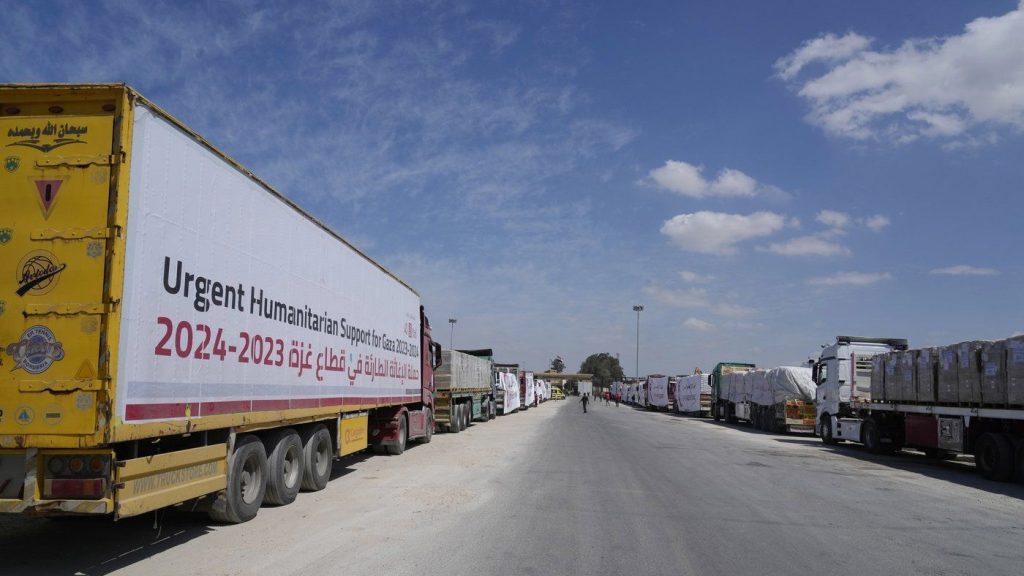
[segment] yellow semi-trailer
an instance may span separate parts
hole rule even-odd
[[[108,514],[125,517],[203,497],[214,519],[239,523],[254,517],[262,503],[288,504],[300,489],[317,490],[327,485],[333,457],[373,447],[377,452],[402,453],[408,440],[429,441],[434,428],[432,370],[440,360],[440,347],[433,343],[417,292],[127,85],[1,85],[0,94],[0,512],[31,514]]]

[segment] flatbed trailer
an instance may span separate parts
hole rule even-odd
[[[447,432],[458,433],[472,425],[474,421],[481,422],[491,420],[495,411],[493,388],[493,363],[490,359],[490,355],[475,355],[468,352],[443,350],[441,365],[434,375],[435,396],[434,400],[436,424]]]
[[[1016,477],[1024,481],[1024,338],[1019,337],[993,342],[966,342],[945,347],[911,350],[904,339],[839,337],[834,345],[824,348],[814,369],[818,384],[818,433],[827,445],[847,441],[861,443],[872,452],[893,452],[906,447],[922,450],[931,457],[949,458],[959,454],[973,454],[979,473],[992,480],[1007,481]]]
[[[0,265],[13,273],[0,276],[0,299],[5,300],[0,334],[0,514],[107,514],[122,518],[203,497],[214,520],[242,523],[255,516],[262,503],[289,504],[300,490],[321,490],[330,478],[332,458],[367,449],[400,455],[409,440],[429,441],[433,430],[432,370],[441,358],[418,295],[410,286],[133,89],[123,85],[0,85],[0,145],[6,157],[1,171]]]

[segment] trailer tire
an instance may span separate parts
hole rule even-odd
[[[713,420],[717,422],[721,420],[721,412],[719,404],[717,402],[712,405]]]
[[[333,447],[330,434],[326,426],[321,424],[316,426],[306,434],[303,435],[303,471],[302,490],[309,491],[319,491],[326,487],[330,477],[333,460]]]
[[[821,417],[820,423],[821,437],[824,444],[833,446],[838,444],[840,442],[834,438],[832,428],[831,419],[829,415],[826,414]]]
[[[303,478],[303,446],[299,435],[292,429],[285,429],[270,438],[273,446],[268,457],[267,476],[267,486],[264,500],[268,503],[275,505],[286,505],[293,502],[300,490]]]
[[[455,404],[451,407],[449,419],[449,432],[453,433],[457,433],[461,432],[463,428],[462,411],[461,404]]]
[[[784,426],[780,426],[778,420],[775,416],[774,409],[766,409],[767,418],[766,416],[767,423],[766,427],[768,432],[772,434],[778,434],[784,432]]]
[[[464,430],[470,427],[473,425],[472,400],[470,400],[469,403],[463,405],[464,407],[464,423],[465,421]]]
[[[987,479],[1002,482],[1009,480],[1013,473],[1013,445],[1005,435],[994,433],[985,433],[980,436],[975,447],[976,466],[980,474]]]
[[[264,498],[267,479],[267,458],[265,449],[259,438],[253,435],[243,435],[236,438],[235,448],[228,460],[227,488],[216,496],[209,511],[210,518],[218,522],[238,524],[250,520],[256,516]]]
[[[398,443],[387,446],[387,452],[391,455],[397,456],[403,454],[406,448],[408,441],[408,431],[407,418],[405,414],[399,415]]]

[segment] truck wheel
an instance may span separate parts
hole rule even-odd
[[[874,418],[868,418],[863,421],[861,429],[861,441],[868,451],[874,453],[880,453],[884,451],[880,441],[881,437],[879,426]]]
[[[432,412],[429,408],[425,410],[425,419],[426,423],[425,428],[425,432],[424,436],[420,439],[420,443],[426,444],[431,442],[434,429],[434,422]]]
[[[463,427],[462,404],[457,404],[452,406],[450,414],[450,418],[449,431],[452,433],[458,433],[462,431]]]
[[[766,424],[766,428],[769,433],[774,434],[778,434],[784,432],[783,427],[779,425],[778,419],[776,417],[773,410],[767,411]]]
[[[465,412],[464,416],[465,420],[465,424],[464,428],[468,428],[472,426],[473,422],[472,401],[469,402],[471,403],[463,404]]]
[[[1009,480],[1013,472],[1013,446],[1007,437],[1001,434],[985,433],[978,439],[975,449],[976,466],[980,474],[987,479],[1001,482]]]
[[[721,413],[719,405],[717,403],[712,406],[713,420],[717,422],[721,420]]]
[[[824,444],[829,445],[837,445],[839,442],[834,438],[832,429],[831,418],[827,414],[822,416],[820,423],[821,437]]]
[[[303,476],[303,446],[299,436],[293,429],[285,429],[272,438],[273,447],[268,458],[268,475],[266,492],[264,498],[266,502],[276,505],[287,505],[294,501],[301,487]]]
[[[326,487],[330,477],[333,460],[333,445],[330,434],[326,426],[320,424],[303,437],[303,478],[301,488],[307,491],[319,491]]]
[[[250,520],[256,516],[264,498],[267,476],[267,458],[264,446],[256,436],[244,435],[237,438],[235,449],[228,461],[227,489],[217,495],[210,508],[209,515],[214,521],[228,523],[241,523]]]
[[[399,418],[398,443],[387,446],[388,453],[391,455],[400,455],[404,452],[407,445],[408,437],[408,430],[406,417],[403,413]]]

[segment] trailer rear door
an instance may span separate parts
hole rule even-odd
[[[107,227],[113,169],[120,160],[113,143],[115,111],[114,91],[92,93],[92,98],[54,89],[0,88],[0,277],[0,447],[77,445],[78,436],[96,433],[103,386],[106,317],[110,303],[105,300],[105,279],[112,228]]]

